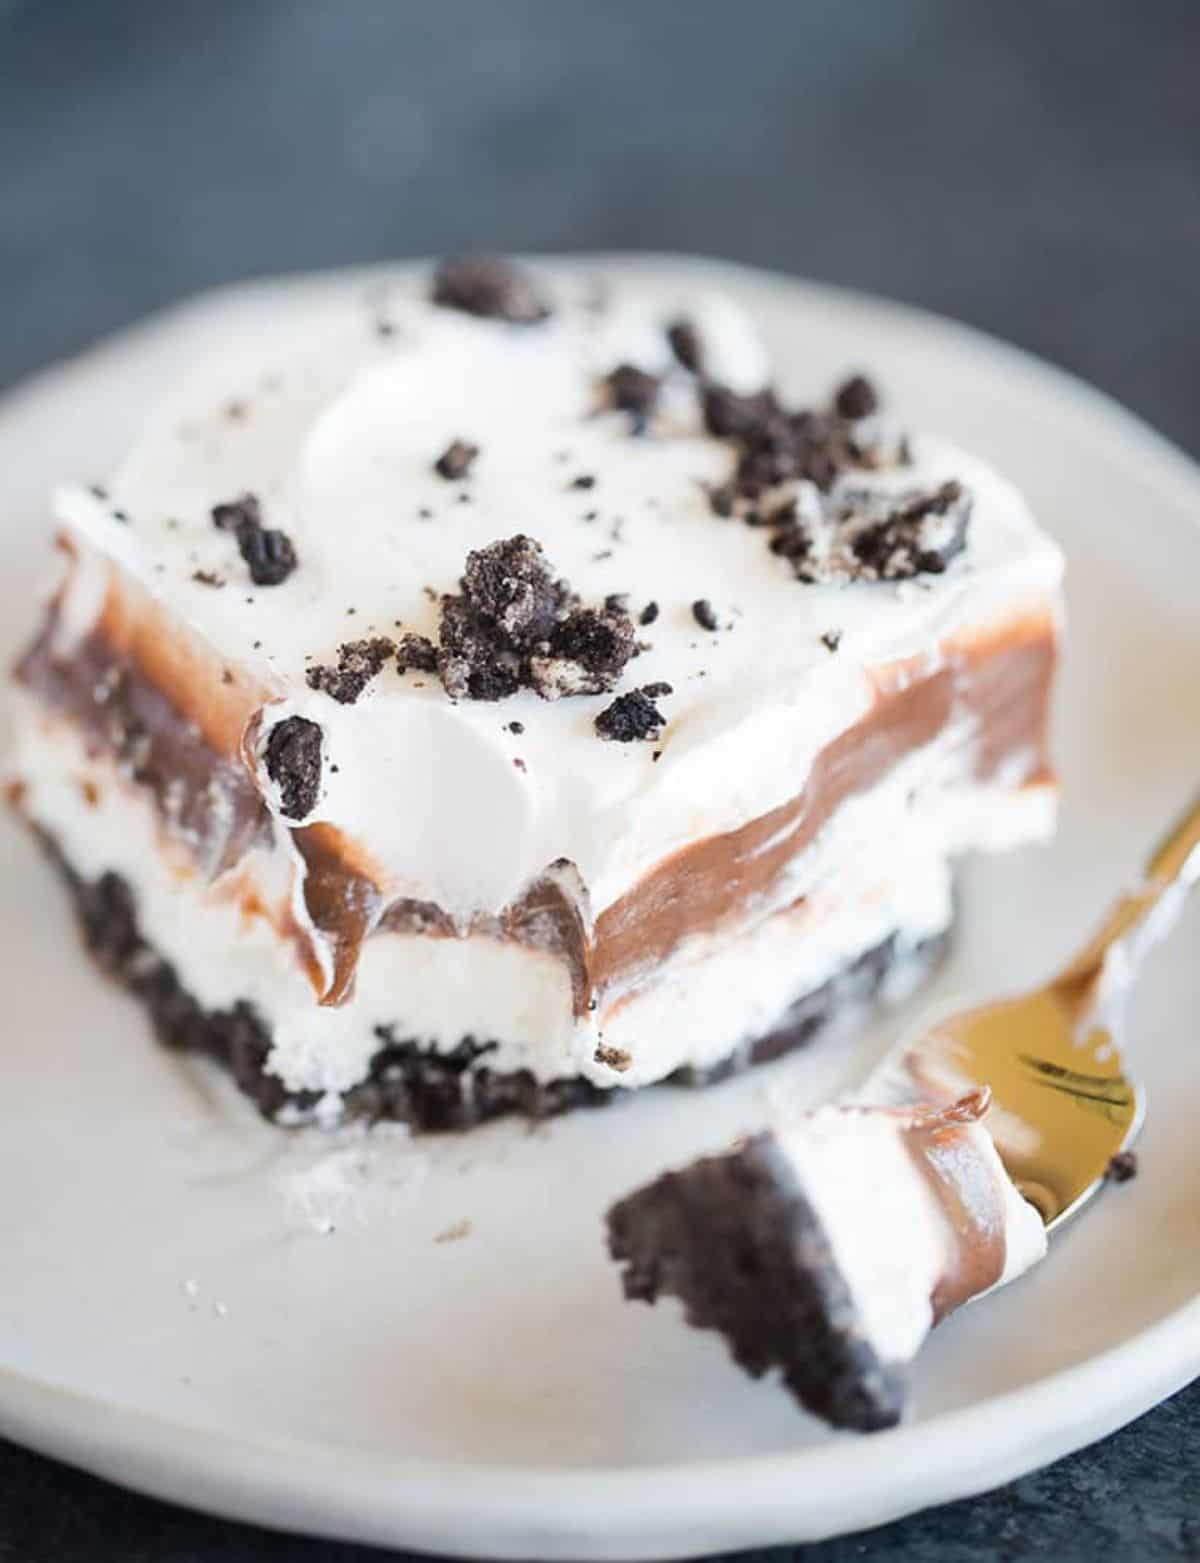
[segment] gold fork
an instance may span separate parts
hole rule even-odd
[[[1123,1055],[1126,1003],[1147,952],[1173,925],[1191,886],[1200,878],[1200,800],[1195,799],[1149,859],[1141,886],[1119,898],[1090,942],[1062,972],[1039,990],[924,1023],[895,1046],[869,1081],[864,1097],[869,1101],[950,1103],[975,1086],[991,1086],[993,1105],[987,1122],[1008,1172],[1051,1230],[1077,1211],[1103,1183],[1115,1157],[1133,1144],[1144,1116],[1144,1091],[1127,1071]]]

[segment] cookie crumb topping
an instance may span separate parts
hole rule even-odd
[[[290,576],[297,567],[298,562],[294,547],[289,537],[282,530],[265,528],[262,523],[260,503],[255,495],[246,492],[239,499],[216,505],[211,512],[212,523],[219,529],[233,532],[241,555],[248,567],[253,584],[260,586],[272,586],[280,584]]]
[[[632,1067],[633,1058],[629,1051],[602,1043],[597,1045],[594,1054],[594,1061],[619,1073],[624,1073]]]
[[[1107,1166],[1105,1176],[1108,1180],[1119,1184],[1130,1181],[1138,1175],[1139,1165],[1137,1154],[1132,1149],[1116,1153],[1110,1160]]]
[[[691,611],[696,622],[704,629],[711,632],[719,631],[719,622],[715,611],[710,601],[704,597],[693,602]]]
[[[700,374],[703,370],[703,347],[701,337],[694,323],[687,319],[681,318],[676,320],[669,325],[666,332],[669,345],[676,360],[683,368],[693,374]]]
[[[972,501],[960,482],[950,481],[927,493],[909,493],[897,499],[852,492],[843,496],[839,519],[857,563],[859,578],[893,581],[906,579],[923,573],[940,574],[965,548]]]
[[[470,473],[472,466],[479,454],[479,446],[460,439],[454,439],[434,464],[434,470],[443,478],[449,481],[464,480]]]
[[[609,404],[615,409],[630,414],[632,433],[643,434],[647,428],[661,389],[661,379],[632,365],[622,363],[606,377],[605,387]]]
[[[402,674],[412,670],[431,673],[437,671],[437,650],[430,638],[420,634],[407,633],[400,637],[396,647],[397,670]]]
[[[659,682],[649,684],[620,695],[595,717],[594,728],[601,738],[622,743],[645,740],[653,741],[658,739],[667,720],[654,702],[673,691],[669,684]]]
[[[717,516],[723,519],[728,519],[734,515],[736,495],[735,487],[732,483],[710,486],[707,491],[712,512]]]
[[[300,822],[311,814],[320,796],[322,730],[316,723],[299,716],[291,716],[276,724],[269,733],[265,751],[265,767],[268,775],[280,790],[280,810],[286,818]]]
[[[875,387],[867,377],[857,374],[848,379],[839,387],[834,396],[834,407],[839,417],[851,421],[857,421],[869,416],[879,409],[880,399]]]
[[[395,642],[384,636],[344,643],[338,648],[336,666],[314,665],[306,671],[306,680],[310,688],[323,692],[342,704],[354,704],[368,685],[397,650]]]
[[[540,297],[532,281],[520,268],[503,259],[487,256],[470,256],[444,260],[436,268],[433,281],[433,303],[483,318],[491,318],[522,325],[536,324],[548,318],[551,312]]]
[[[799,581],[826,583],[897,581],[920,575],[941,573],[965,550],[972,500],[962,484],[951,480],[928,492],[907,488],[875,489],[853,481],[854,472],[902,471],[912,461],[907,439],[885,436],[873,418],[881,403],[873,383],[861,374],[842,382],[826,409],[788,411],[771,390],[746,397],[709,384],[700,393],[707,432],[734,444],[735,466],[731,479],[708,490],[710,506],[719,517],[739,516],[746,524],[768,530],[770,552],[789,561]]]
[[[443,595],[437,663],[445,688],[452,698],[499,700],[526,686],[546,699],[605,692],[613,688],[636,647],[633,624],[619,594],[611,594],[600,609],[582,605],[563,580],[556,578],[539,543],[521,533],[469,553],[458,593]]]

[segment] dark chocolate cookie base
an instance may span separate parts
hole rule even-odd
[[[206,1010],[182,985],[174,969],[145,938],[139,926],[134,892],[124,879],[110,872],[91,882],[78,875],[52,840],[39,832],[42,843],[71,892],[86,947],[100,968],[145,1004],[157,1039],[168,1048],[205,1055],[222,1064],[268,1120],[300,1123],[316,1109],[320,1093],[290,1090],[266,1067],[272,1038],[252,1005],[241,1001],[229,1009]],[[494,1071],[485,1062],[498,1044],[466,1037],[450,1052],[435,1052],[382,1026],[367,1078],[344,1094],[342,1118],[400,1121],[419,1131],[459,1130],[511,1112],[540,1119],[581,1106],[606,1106],[625,1093],[618,1088],[606,1091],[581,1078],[541,1082],[529,1070]],[[704,1084],[758,1062],[768,1061],[810,1040],[830,1019],[873,1000],[898,958],[894,937],[865,953],[843,973],[793,1004],[780,1026],[707,1074],[680,1070],[672,1079],[683,1084]],[[904,961],[932,967],[949,941],[945,935],[903,955]]]
[[[907,1394],[905,1375],[882,1362],[862,1331],[860,1317],[820,1222],[770,1136],[764,1134],[729,1155],[706,1158],[660,1178],[614,1206],[607,1217],[611,1255],[622,1265],[625,1296],[653,1304],[661,1294],[680,1298],[690,1325],[722,1333],[736,1361],[755,1378],[778,1367],[787,1386],[806,1408],[836,1426],[867,1432],[894,1426],[902,1414]]]

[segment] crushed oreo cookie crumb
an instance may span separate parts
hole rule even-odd
[[[260,586],[273,586],[281,584],[293,573],[298,563],[293,544],[283,531],[276,529],[261,529],[254,532],[239,532],[237,538],[240,552],[248,567],[253,584]]]
[[[596,485],[596,477],[591,474],[580,474],[571,481],[570,488],[573,490],[584,491],[591,490]]]
[[[708,385],[703,389],[701,402],[705,428],[708,433],[718,438],[742,439],[759,430],[765,421],[780,411],[773,392],[768,391],[747,395],[740,395],[718,385]]]
[[[795,527],[799,521],[798,503],[795,497],[790,497],[777,504],[762,511],[750,512],[745,518],[748,524],[755,526],[764,526],[776,529]]]
[[[521,736],[525,730],[524,724],[518,720],[513,720],[507,724],[507,730],[514,735]]]
[[[443,597],[438,666],[445,688],[452,698],[501,699],[526,686],[548,700],[565,695],[605,692],[613,687],[636,648],[632,623],[625,609],[607,605],[602,609],[583,607],[573,598],[565,582],[555,577],[538,542],[519,534],[470,553],[461,583],[462,592]]]
[[[605,383],[611,406],[630,415],[632,431],[637,435],[645,432],[659,394],[661,382],[657,377],[629,364],[621,364],[607,376]]]
[[[233,532],[241,555],[248,567],[253,584],[260,586],[272,586],[280,584],[292,574],[298,563],[294,547],[289,537],[282,530],[265,528],[262,523],[260,504],[255,495],[246,492],[237,500],[219,504],[212,509],[211,518],[216,528]]]
[[[874,384],[861,374],[844,381],[826,408],[788,410],[771,389],[745,397],[718,385],[704,385],[700,393],[705,426],[710,434],[732,442],[737,460],[730,480],[709,490],[710,507],[720,516],[737,515],[748,524],[768,529],[770,550],[789,561],[800,581],[901,580],[914,575],[940,573],[965,546],[970,502],[959,484],[947,484],[930,494],[895,495],[849,485],[851,474],[901,468],[911,460],[907,442],[864,422],[880,407]]]
[[[627,614],[629,606],[629,594],[622,592],[608,594],[605,598],[604,605],[609,612]]]
[[[548,638],[569,595],[566,583],[554,576],[539,542],[520,534],[469,553],[462,579],[463,592],[473,610],[484,617],[515,646]]]
[[[218,529],[235,532],[241,524],[261,527],[261,508],[257,497],[250,493],[244,493],[239,499],[215,505],[211,511],[212,522]]]
[[[597,1045],[594,1054],[594,1061],[619,1073],[627,1072],[632,1066],[633,1062],[632,1054],[623,1049],[601,1043]]]
[[[385,636],[345,643],[338,647],[336,666],[314,665],[306,671],[306,680],[310,688],[323,692],[341,704],[354,704],[368,684],[379,672],[396,651],[395,642]]]
[[[843,633],[839,630],[831,630],[822,634],[820,638],[822,643],[829,652],[833,653],[837,651],[840,645]]]
[[[595,731],[604,739],[624,743],[645,740],[658,740],[666,719],[653,701],[662,693],[662,685],[650,685],[620,695],[594,718]],[[648,690],[657,691],[653,695]]]
[[[515,324],[536,324],[547,318],[550,312],[538,294],[531,280],[522,270],[506,260],[486,255],[443,260],[435,269],[432,294],[434,303],[479,317],[498,319]]]
[[[948,481],[930,493],[906,497],[882,518],[854,531],[849,544],[865,578],[889,581],[904,580],[923,573],[940,574],[965,547],[971,508],[970,498],[959,481]],[[875,495],[848,497],[845,521],[856,521],[856,508],[879,502]]]
[[[691,373],[699,375],[702,371],[703,356],[701,339],[697,329],[692,321],[685,319],[680,319],[671,323],[667,329],[667,338],[673,354],[677,361]]]
[[[1116,1153],[1108,1163],[1105,1175],[1108,1180],[1117,1183],[1124,1183],[1130,1181],[1138,1175],[1139,1165],[1137,1154],[1132,1149]]]
[[[434,673],[437,669],[437,650],[430,638],[423,635],[409,633],[400,637],[396,647],[396,656],[398,671],[403,674],[411,670]]]
[[[802,567],[812,551],[812,538],[805,528],[794,525],[790,525],[772,535],[769,546],[771,552],[792,562],[800,579],[811,579]]]
[[[639,617],[639,623],[643,626],[648,626],[652,624],[658,619],[660,611],[658,602],[653,600],[646,604]]]
[[[707,490],[711,511],[717,516],[723,519],[730,518],[734,514],[736,494],[732,483],[709,486]]]
[[[214,572],[198,569],[193,571],[191,579],[195,582],[213,588],[222,588],[227,584],[225,579]]]
[[[508,639],[484,616],[474,610],[465,595],[448,595],[443,598],[438,659],[438,671],[447,693],[454,699],[466,698],[491,701],[507,698],[520,687],[520,656],[508,646]]]
[[[719,628],[719,621],[711,603],[708,599],[701,598],[692,603],[692,614],[698,624],[704,629],[711,632],[716,632]]]
[[[450,481],[462,480],[468,476],[472,466],[479,454],[479,446],[460,439],[454,439],[434,464],[434,470],[443,478]]]
[[[880,404],[880,399],[873,383],[863,375],[856,374],[844,382],[837,390],[834,397],[834,407],[839,417],[851,421],[857,421],[869,416],[877,410]]]
[[[265,766],[268,775],[279,789],[281,811],[287,819],[301,821],[311,813],[319,798],[321,772],[322,730],[316,723],[299,716],[292,716],[276,724],[269,733],[265,751]]]
[[[624,608],[601,609],[577,608],[555,626],[546,651],[530,658],[530,681],[542,698],[553,699],[566,695],[602,693],[613,688],[636,647],[632,621]]]

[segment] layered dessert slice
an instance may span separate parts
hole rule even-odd
[[[1016,1277],[1045,1255],[1047,1237],[1040,1217],[1009,1180],[985,1125],[988,1094],[979,1089],[948,1108],[825,1107],[752,1138],[727,1154],[709,1157],[662,1177],[615,1205],[608,1216],[610,1251],[622,1265],[625,1295],[652,1303],[665,1294],[682,1300],[689,1325],[721,1332],[738,1364],[756,1377],[776,1369],[802,1406],[835,1425],[867,1432],[895,1425],[908,1405],[908,1368],[933,1326],[959,1306]]]
[[[1046,743],[1062,562],[1016,491],[980,461],[888,419],[860,374],[806,403],[773,385],[755,328],[725,299],[529,276],[497,261],[441,265],[431,277],[367,291],[359,281],[289,322],[288,346],[264,302],[264,341],[253,370],[231,369],[219,395],[164,386],[164,410],[116,473],[55,497],[64,574],[17,672],[15,798],[66,873],[101,962],[149,1004],[158,1035],[228,1063],[266,1113],[288,1121],[357,1112],[437,1128],[516,1109],[543,1112],[672,1077],[701,1080],[774,1055],[911,977],[938,949],[952,918],[951,863],[970,848],[1002,848],[1046,835],[1055,804]],[[239,365],[257,357],[244,310],[236,317]],[[212,313],[207,356],[218,363],[227,344]]]

